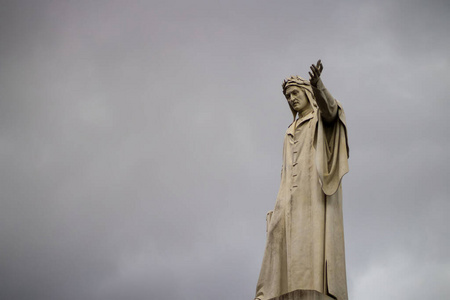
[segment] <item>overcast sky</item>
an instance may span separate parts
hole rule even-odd
[[[295,74],[308,78],[308,67],[320,58],[324,64],[323,83],[345,108],[350,144],[350,173],[343,178],[344,217],[348,289],[350,300],[394,299],[399,300],[450,299],[450,234],[449,225],[450,125],[447,116],[450,111],[450,2],[442,1],[150,1],[15,1],[0,2],[0,299],[27,300],[94,300],[253,299],[264,251],[266,211],[273,209],[280,181],[282,141],[292,116],[280,89],[283,78]]]

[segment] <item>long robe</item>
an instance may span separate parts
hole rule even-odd
[[[341,179],[348,171],[348,148],[345,115],[342,106],[329,93],[320,81],[318,87],[312,89],[314,96],[309,95],[309,100],[314,105],[314,111],[292,123],[286,132],[284,143],[281,182],[274,210],[268,215],[267,242],[256,293],[256,299],[267,300],[295,290],[314,290],[331,296],[339,300],[347,300],[343,223]],[[318,97],[331,108],[337,106],[337,116],[330,124],[324,121],[315,101]]]

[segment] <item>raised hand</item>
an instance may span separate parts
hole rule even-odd
[[[312,72],[313,73],[309,72],[310,77],[310,81],[311,85],[316,86],[321,74],[322,70],[323,70],[323,66],[320,59],[319,58],[316,65],[312,64],[310,68]]]

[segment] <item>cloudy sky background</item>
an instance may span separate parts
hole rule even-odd
[[[450,4],[446,1],[96,1],[0,1],[0,299],[130,300],[202,299],[253,299],[265,243],[265,213],[273,208],[278,189],[283,135],[292,118],[281,91],[281,80],[294,73],[306,78],[309,65],[321,58],[324,64],[323,81],[333,95],[344,104],[347,117],[350,149],[350,173],[344,177],[344,217],[348,287],[351,300],[394,299],[450,299],[450,240],[449,225],[450,125],[447,117],[450,107]]]

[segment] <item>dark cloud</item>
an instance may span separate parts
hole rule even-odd
[[[445,212],[449,211],[447,178],[449,173],[448,136],[450,128],[446,120],[449,71],[448,4],[444,1],[380,1],[345,3],[327,1],[318,3],[242,1],[227,2],[195,1],[147,2],[123,1],[4,1],[0,15],[0,142],[2,199],[0,203],[0,297],[7,299],[252,299],[263,253],[265,238],[265,213],[273,207],[278,187],[283,134],[292,117],[281,94],[281,79],[294,73],[307,78],[308,66],[321,57],[324,63],[324,83],[346,109],[350,141],[350,172],[344,179],[344,206],[349,294],[354,299],[415,299],[448,297],[449,235]]]

